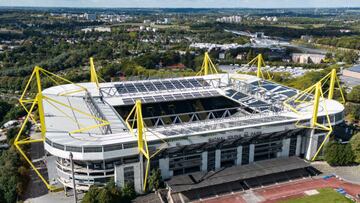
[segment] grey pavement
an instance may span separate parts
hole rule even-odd
[[[329,165],[325,162],[314,162],[310,164],[324,174],[322,175],[327,175],[334,174],[338,176],[342,179],[348,182],[350,182],[356,184],[360,184],[360,165],[354,166],[341,166],[333,167]]]

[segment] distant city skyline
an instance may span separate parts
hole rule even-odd
[[[0,0],[0,6],[47,7],[102,7],[135,8],[318,8],[341,7],[360,7],[360,0],[10,0]]]

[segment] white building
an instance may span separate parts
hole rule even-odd
[[[216,21],[218,22],[233,23],[241,23],[242,21],[242,17],[240,16],[223,16],[225,17],[217,18]]]
[[[97,15],[95,14],[85,13],[84,15],[85,19],[91,21],[95,21],[97,19]]]
[[[150,160],[150,169],[160,168],[162,179],[169,179],[175,176],[196,172],[209,172],[232,166],[243,166],[263,160],[299,156],[309,159],[314,155],[325,136],[324,132],[299,128],[295,125],[300,120],[304,126],[312,117],[312,106],[304,106],[299,114],[293,112],[283,105],[283,101],[297,94],[298,90],[260,79],[254,76],[238,74],[217,74],[213,75],[151,80],[100,83],[98,88],[94,83],[69,84],[51,87],[44,90],[43,94],[47,99],[43,101],[46,130],[45,150],[56,158],[57,180],[66,187],[72,187],[72,182],[69,156],[72,152],[75,166],[75,182],[78,190],[86,190],[92,185],[104,185],[113,177],[117,185],[133,184],[137,192],[141,192],[144,182],[146,158],[138,152],[138,142],[125,122],[136,101],[140,100],[142,104],[142,117],[147,129],[145,133],[149,154],[154,155]],[[319,109],[318,120],[324,121],[326,113],[330,115],[331,124],[335,125],[343,121],[344,106],[335,100],[324,99]],[[88,115],[92,115],[103,120],[107,120],[111,124],[80,132],[76,131],[81,127],[99,125],[99,121]],[[59,101],[80,111],[64,107],[53,100]],[[80,93],[78,84],[87,90]],[[72,117],[63,116],[63,112]]]
[[[84,28],[80,30],[84,32],[86,33],[89,32],[111,32],[111,27],[87,27],[89,28]]]
[[[301,63],[306,64],[311,63],[315,64],[319,64],[325,59],[325,55],[323,54],[311,54],[297,53],[293,53],[292,56],[292,61],[296,63]]]

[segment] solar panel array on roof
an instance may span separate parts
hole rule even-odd
[[[185,93],[165,94],[152,96],[150,95],[140,97],[124,98],[123,100],[124,104],[128,105],[133,104],[137,101],[135,100],[141,100],[142,103],[149,103],[160,102],[169,101],[180,100],[196,98],[209,97],[220,96],[220,94],[215,90],[208,90],[210,91],[190,92]]]
[[[195,78],[191,79],[165,80],[160,81],[156,81],[136,82],[126,83],[116,84],[114,85],[117,90],[119,94],[136,93],[142,92],[157,91],[167,90],[180,89],[193,88],[206,87],[210,86],[210,84],[202,78]]]
[[[230,90],[226,90],[226,95],[234,99],[239,101],[244,104],[252,108],[256,108],[258,110],[263,111],[267,111],[272,110],[274,109],[270,107],[273,105],[267,103],[260,100],[258,100],[241,92],[238,92],[232,89],[228,89]]]
[[[261,89],[265,89],[265,90],[270,92],[275,95],[278,95],[282,97],[287,98],[293,96],[297,94],[297,91],[291,88],[275,83],[267,81],[257,81],[250,83],[251,87],[250,86],[251,92],[253,92],[254,93],[261,90]]]

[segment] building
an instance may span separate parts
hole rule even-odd
[[[301,40],[303,40],[309,43],[313,42],[313,36],[311,35],[301,35]]]
[[[266,16],[265,17],[261,17],[260,20],[265,21],[273,22],[277,22],[278,20],[278,18],[276,16],[272,17]]]
[[[311,63],[316,64],[320,64],[325,59],[325,55],[323,54],[311,54],[297,53],[293,53],[292,56],[292,61],[296,63],[300,63],[307,64]]]
[[[98,26],[100,27],[90,27],[81,29],[81,31],[86,32],[84,33],[91,32],[111,32],[111,27],[104,27]]]
[[[223,16],[225,17],[217,18],[216,20],[217,22],[232,23],[241,23],[242,21],[242,17],[240,16]]]
[[[347,69],[343,70],[343,76],[348,77],[349,77],[360,80],[360,65],[356,65],[352,67]]]
[[[97,15],[95,14],[85,13],[84,16],[86,20],[93,21],[97,20]]]
[[[225,52],[220,52],[219,55],[219,59],[225,59]]]
[[[166,24],[170,24],[171,23],[171,19],[169,18],[164,18],[164,22],[162,23]]]
[[[220,74],[174,78],[104,83],[84,83],[55,86],[43,90],[44,125],[46,129],[44,147],[47,152],[56,157],[57,180],[65,186],[72,188],[72,179],[70,153],[73,155],[75,184],[79,190],[86,190],[92,185],[104,185],[113,177],[117,185],[133,184],[137,192],[142,192],[148,162],[150,169],[159,168],[163,179],[167,179],[188,173],[213,171],[233,166],[244,166],[261,161],[270,160],[277,158],[298,157],[312,158],[325,138],[326,132],[304,128],[298,128],[296,123],[300,121],[303,125],[308,124],[313,114],[313,106],[309,105],[302,107],[299,114],[292,112],[283,103],[286,99],[298,94],[297,90],[252,76],[251,75],[235,74]],[[318,122],[324,123],[328,114],[332,125],[343,122],[344,106],[335,100],[324,99],[319,105]],[[142,121],[145,125],[144,135],[136,129],[137,123]],[[139,145],[147,146],[148,154],[139,153]],[[137,118],[132,117],[134,104]],[[138,101],[141,101],[141,114],[139,110]]]

